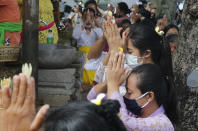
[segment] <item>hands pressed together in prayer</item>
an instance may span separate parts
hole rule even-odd
[[[120,31],[121,31],[113,21],[114,18],[112,16],[108,16],[107,19],[107,21],[105,23],[104,35],[108,43],[109,47],[110,51],[109,49],[110,56],[108,60],[106,76],[107,92],[108,97],[110,97],[113,92],[118,91],[119,91],[119,87],[126,79],[130,70],[130,68],[128,68],[124,69],[125,58],[125,54],[124,54],[126,46],[126,42],[128,33],[129,30],[124,31],[121,39]],[[119,48],[124,48],[124,52],[120,52]]]
[[[116,23],[114,22],[115,20],[115,18],[111,16],[107,16],[107,21],[105,21],[104,28],[104,36],[106,39],[108,43],[110,51],[112,52],[110,53],[117,53],[119,50],[119,48],[123,48],[125,51],[126,45],[127,36],[129,31],[127,28],[121,35],[120,33],[122,29],[123,28],[118,28]],[[122,34],[122,39],[121,37]]]
[[[122,48],[124,44],[122,38],[121,40],[120,31],[121,29],[118,28],[116,24],[116,23],[113,22],[114,18],[111,16],[107,16],[107,21],[105,23],[104,31],[104,35],[108,43],[109,47],[111,51],[117,51],[117,49],[121,47]]]
[[[110,58],[109,62],[108,63],[108,68],[106,73],[107,89],[107,94],[109,98],[114,92],[119,92],[119,88],[123,82],[127,79],[129,71],[130,71],[130,68],[128,68],[124,69],[125,56],[124,54],[120,52],[121,53],[116,53],[116,55],[112,55]]]
[[[13,91],[12,89],[11,91],[9,87],[3,87],[0,91],[0,129],[3,131],[37,131],[41,125],[42,122],[49,108],[49,105],[46,105],[42,106],[38,113],[36,115],[35,100],[35,83],[34,78],[28,78],[23,74],[19,74],[21,75],[14,76],[13,81]]]

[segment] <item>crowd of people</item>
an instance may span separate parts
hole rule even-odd
[[[82,91],[90,89],[87,97],[87,101],[79,102],[73,102],[60,107],[50,109],[49,105],[44,105],[36,114],[35,101],[35,85],[34,78],[29,78],[22,74],[14,76],[12,90],[8,87],[3,87],[0,91],[0,129],[3,131],[35,131],[39,130],[48,131],[76,131],[80,130],[85,131],[150,131],[154,130],[165,131],[174,131],[175,127],[179,124],[179,115],[177,107],[177,94],[174,87],[174,76],[172,68],[172,56],[177,48],[178,44],[179,27],[171,23],[169,24],[165,15],[156,18],[156,8],[152,8],[148,5],[135,5],[130,9],[127,4],[123,2],[117,3],[116,7],[110,4],[108,6],[107,11],[100,9],[95,0],[88,0],[85,4],[83,9],[80,5],[73,14],[67,16],[71,19],[66,20],[66,26],[70,27],[73,31],[72,37],[77,40],[78,50],[83,52],[84,62]]]
[[[164,52],[164,56],[167,61],[169,68],[171,68],[171,56],[177,47],[178,41],[179,27],[171,22],[169,25],[167,20],[166,15],[156,17],[156,13],[157,9],[155,7],[151,8],[151,3],[148,3],[146,6],[141,4],[137,5],[133,5],[131,10],[125,2],[116,3],[118,4],[114,8],[112,4],[109,4],[107,10],[105,11],[98,7],[97,3],[93,0],[90,0],[85,3],[85,8],[83,11],[81,5],[77,8],[75,12],[70,15],[68,14],[67,26],[69,26],[68,21],[70,21],[70,30],[73,26],[73,37],[77,42],[78,49],[84,53],[85,61],[83,72],[83,83],[82,90],[84,90],[104,81],[105,78],[101,78],[100,74],[95,72],[101,68],[101,61],[109,61],[105,57],[109,57],[109,50],[111,50],[108,40],[105,35],[105,22],[108,16],[112,16],[112,19],[120,30],[120,37],[128,37],[129,31],[131,26],[136,25],[141,25],[148,26],[157,32],[158,35],[163,47],[159,47],[159,52]],[[154,37],[149,35],[145,32],[141,32],[143,33],[139,35],[143,35],[146,37]],[[161,55],[157,54],[152,57],[157,57],[158,61],[160,56]],[[167,68],[162,70],[168,70],[165,72],[173,72]],[[128,58],[131,59],[130,55],[126,56],[126,63]],[[124,50],[127,51],[127,48],[125,44]],[[161,51],[161,48],[165,48],[165,51]],[[141,46],[146,46],[144,42]],[[143,41],[148,41],[146,38]],[[124,52],[130,54],[130,50],[129,52]],[[161,60],[162,62],[166,63],[165,61]],[[158,43],[157,46],[161,46]],[[155,46],[154,44],[150,46]],[[160,62],[156,62],[156,64]],[[170,75],[173,76],[173,74]]]

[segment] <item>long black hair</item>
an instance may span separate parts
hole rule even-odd
[[[128,5],[124,2],[120,2],[117,4],[119,9],[121,10],[119,11],[122,11],[125,15],[131,13],[131,11],[128,7]]]
[[[98,7],[97,2],[94,0],[89,0],[85,3],[84,7],[87,8],[89,8],[87,7],[91,4],[94,4],[96,6],[96,10],[95,15],[97,16],[101,16],[102,15],[99,11],[97,7]]]
[[[169,76],[173,77],[172,64],[170,49],[169,51],[167,47],[166,49],[164,42],[163,37],[159,36],[155,31],[154,29],[146,25],[142,24],[134,24],[130,26],[130,30],[128,35],[128,39],[131,40],[132,43],[134,47],[135,47],[139,50],[141,55],[143,55],[145,54],[147,50],[151,50],[151,57],[154,63],[160,66],[162,73],[163,71],[164,76]]]
[[[70,103],[64,106],[53,109],[49,111],[44,121],[43,126],[44,130],[47,131],[126,131],[126,129],[124,125],[120,119],[119,120],[118,114],[120,109],[120,105],[118,101],[114,100],[106,100],[101,102],[103,103],[99,106],[98,106],[92,103],[86,101],[82,102],[78,102]]]
[[[165,109],[165,112],[168,117],[173,123],[178,124],[178,116],[177,99],[177,94],[176,94],[173,81],[169,78],[163,75],[158,65],[154,64],[143,64],[133,69],[132,71],[128,78],[132,75],[131,74],[134,74],[138,81],[137,87],[138,87],[142,94],[146,93],[151,91],[154,92],[155,99],[157,102],[159,106],[163,105]],[[128,84],[128,80],[127,78],[127,82]]]

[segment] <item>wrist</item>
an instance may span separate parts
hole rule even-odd
[[[115,85],[117,84],[111,83],[107,83],[107,98],[108,96],[109,100],[114,92],[119,92],[119,86]]]
[[[119,49],[118,48],[114,48],[110,50],[110,54],[112,55],[116,55],[114,54],[119,53]]]
[[[107,84],[108,89],[111,89],[117,91],[119,90],[119,84],[118,84],[114,82],[113,83],[109,82]]]

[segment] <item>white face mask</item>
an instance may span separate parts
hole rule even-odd
[[[132,69],[133,69],[138,66],[144,63],[143,62],[143,61],[139,63],[138,62],[138,58],[144,59],[142,58],[144,57],[138,57],[133,55],[127,54],[126,55],[126,64]]]

